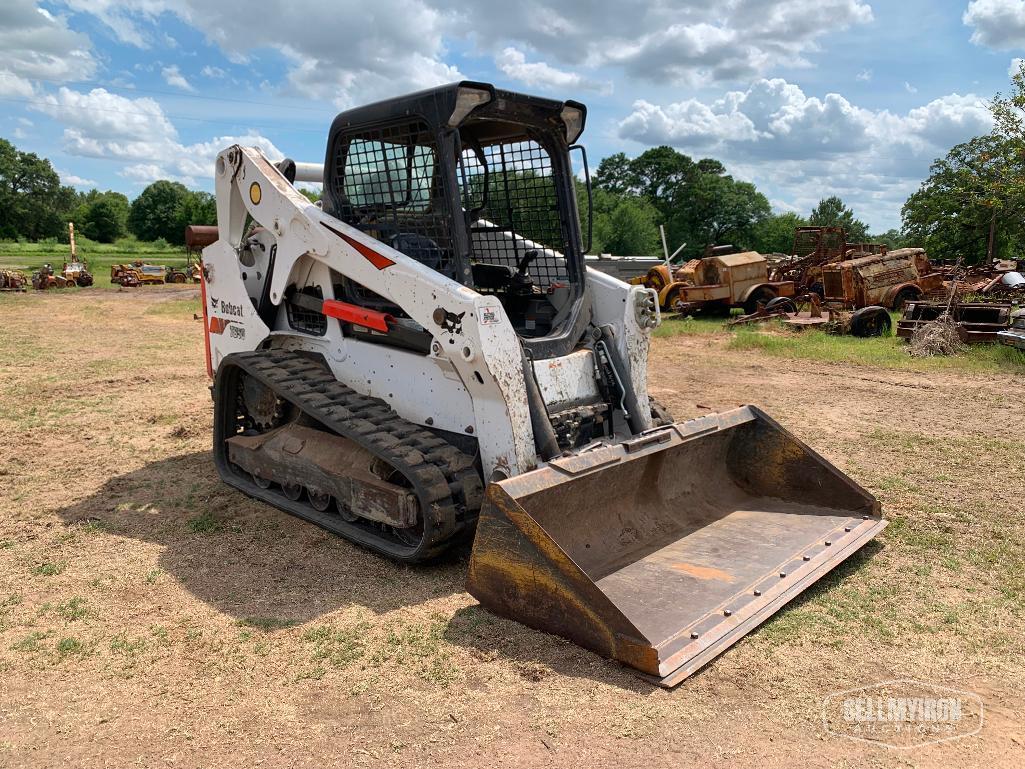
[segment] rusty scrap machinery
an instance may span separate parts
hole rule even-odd
[[[324,167],[285,161],[272,165],[257,148],[229,146],[215,159],[218,239],[203,250],[204,309],[215,405],[214,458],[223,480],[246,493],[401,562],[424,562],[473,535],[467,589],[491,610],[624,662],[662,685],[674,685],[728,647],[872,538],[885,526],[874,498],[754,406],[674,424],[648,399],[647,364],[650,333],[661,320],[653,292],[586,268],[570,156],[585,124],[585,106],[499,90],[488,84],[462,82],[346,111],[330,127]],[[323,181],[323,202],[314,205],[294,187],[297,181]]]

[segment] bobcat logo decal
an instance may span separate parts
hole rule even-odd
[[[454,334],[463,334],[462,321],[466,313],[465,311],[458,314],[439,308],[434,315],[435,320],[443,331]]]

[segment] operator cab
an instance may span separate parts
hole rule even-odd
[[[560,102],[503,91],[486,84],[462,82],[351,110],[338,116],[332,125],[325,166],[324,210],[438,272],[481,293],[494,295],[503,305],[515,329],[538,358],[566,354],[576,345],[589,319],[585,304],[583,251],[569,149],[582,131],[587,110],[577,102]],[[349,301],[401,316],[401,309],[356,283],[341,278],[340,293]]]

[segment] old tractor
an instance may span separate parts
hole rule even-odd
[[[17,270],[6,270],[0,270],[0,291],[11,292],[23,292],[27,290],[26,286],[28,282],[28,278],[21,272]]]
[[[62,270],[62,274],[66,281],[69,281],[81,287],[87,287],[93,285],[94,280],[93,276],[89,271],[85,260],[78,260],[77,258],[72,261],[64,263]]]
[[[888,250],[886,244],[870,243],[848,243],[846,229],[836,226],[805,226],[795,228],[794,243],[791,255],[772,264],[770,274],[773,280],[790,280],[796,284],[798,293],[813,292],[823,296],[823,290],[821,273],[823,266],[856,257],[872,255],[885,255]]]
[[[711,255],[690,261],[673,271],[665,264],[652,268],[643,276],[631,279],[630,283],[657,291],[659,304],[664,311],[685,314],[700,312],[707,314],[728,314],[733,307],[742,307],[746,313],[753,313],[761,306],[777,298],[794,296],[795,284],[791,281],[770,281],[768,273],[768,263],[764,256],[756,252],[732,253],[718,253],[731,247],[710,248]]]
[[[881,306],[897,311],[902,310],[905,303],[943,288],[943,276],[932,268],[924,248],[903,248],[883,254],[868,255],[827,264],[821,268],[822,293],[826,303],[852,310],[870,306]]]
[[[37,290],[47,290],[55,288],[67,288],[76,286],[74,279],[66,277],[63,274],[55,273],[53,266],[47,262],[40,269],[33,272],[31,280],[33,288]]]
[[[138,260],[128,264],[116,264],[111,266],[111,282],[126,287],[135,287],[143,285],[157,285],[167,282],[167,267],[160,265],[150,265]]]
[[[69,221],[68,225],[70,252],[70,261],[66,261],[63,265],[61,273],[66,281],[70,281],[81,287],[91,286],[95,280],[88,270],[86,260],[79,258],[76,244],[74,223]]]

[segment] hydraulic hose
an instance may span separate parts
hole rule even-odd
[[[524,350],[522,354],[523,373],[532,430],[534,437],[535,448],[543,460],[547,461],[554,458],[560,454],[560,450],[555,432],[550,421],[545,404],[536,380],[532,363]]]

